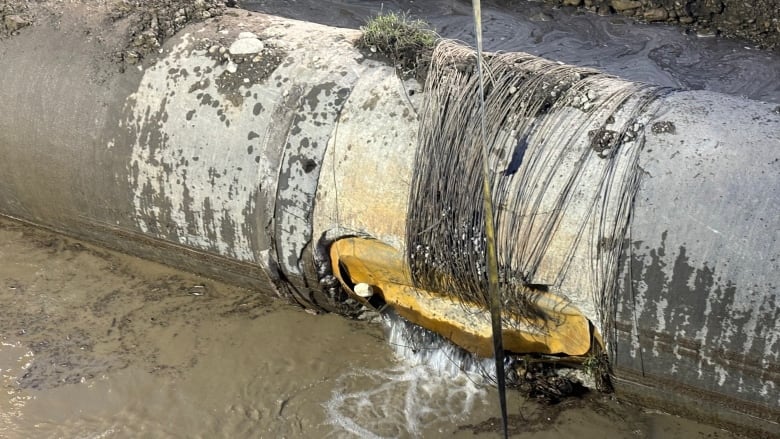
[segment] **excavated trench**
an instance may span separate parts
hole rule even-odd
[[[481,356],[490,354],[479,195],[481,158],[474,151],[474,55],[468,47],[449,41],[436,43],[425,85],[355,48],[361,33],[227,8],[214,2],[27,5],[19,11],[3,8],[6,35],[0,42],[0,152],[0,213],[119,250],[279,296],[314,311],[335,311],[353,317],[371,317],[386,308]],[[776,229],[780,111],[772,104],[701,90],[648,85],[522,53],[493,53],[485,61],[491,75],[487,94],[491,168],[497,217],[503,298],[508,311],[504,332],[516,384],[533,397],[550,402],[581,392],[580,381],[557,376],[547,364],[575,366],[590,372],[591,385],[614,388],[620,396],[751,434],[771,435],[777,426],[778,316],[774,308],[778,270],[749,262],[757,258],[776,265],[780,248],[770,231]],[[133,316],[110,321],[106,341],[93,343],[80,327],[56,342],[47,337],[29,343],[31,357],[55,356],[34,362],[17,381],[21,389],[40,389],[51,375],[61,384],[76,384],[131,366],[133,351],[146,352],[152,371],[188,368],[158,359],[193,349],[144,348],[132,339]],[[12,324],[44,333],[57,303],[43,302],[42,320],[20,310]],[[333,422],[358,435],[342,399],[328,403]],[[152,322],[200,312],[186,304],[149,317]],[[163,302],[171,282],[152,288],[142,301]],[[102,320],[114,303],[95,303],[84,318]],[[114,344],[121,347],[112,361],[87,354]],[[776,84],[752,82],[753,91],[771,100]],[[190,300],[208,289],[199,283],[179,289]],[[720,78],[705,88],[726,92],[735,82]],[[754,69],[755,78],[775,72],[770,55],[768,67]],[[261,310],[242,299],[233,311]],[[8,289],[19,293],[24,283],[10,280]],[[434,4],[458,11],[459,2]],[[671,70],[671,82],[688,70]],[[501,24],[504,10],[490,10]],[[406,433],[419,433],[412,421]]]

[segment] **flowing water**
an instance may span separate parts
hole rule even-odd
[[[626,79],[679,88],[704,89],[766,101],[780,103],[780,54],[756,50],[743,42],[688,34],[680,27],[657,24],[641,24],[620,16],[600,16],[570,8],[552,8],[540,2],[513,0],[506,7],[483,1],[484,49],[491,51],[521,51],[569,64],[597,68]],[[473,45],[474,38],[471,2],[461,0],[373,1],[365,0],[263,0],[241,2],[248,9],[335,26],[357,28],[369,18],[382,11],[408,12],[427,21],[444,37],[460,40]]]
[[[393,319],[381,324],[350,321],[334,315],[313,315],[257,294],[131,257],[103,250],[68,238],[0,219],[0,301],[3,305],[0,334],[0,438],[287,438],[456,437],[496,437],[497,393],[483,378],[482,368],[490,366],[463,355],[438,338]],[[509,411],[515,438],[603,437],[612,438],[732,437],[717,428],[623,404],[608,396],[593,394],[548,407],[510,392]]]
[[[479,373],[482,364],[467,359],[430,334],[421,334],[394,319],[378,324],[351,321],[332,315],[312,315],[260,295],[0,219],[0,389],[0,438],[83,438],[416,437],[495,437],[499,423],[496,392]],[[487,50],[520,50],[572,64],[597,67],[629,79],[677,87],[712,90],[780,103],[780,56],[750,49],[744,43],[687,35],[676,27],[638,25],[618,17],[602,17],[516,1],[511,9],[492,5],[483,9]],[[598,437],[603,438],[727,438],[733,435],[706,425],[624,404],[610,396],[591,394],[548,407],[510,393],[510,425],[516,438]],[[409,11],[430,21],[443,36],[470,41],[472,32],[469,2],[437,0],[411,2],[275,0],[244,3],[248,8],[331,25],[356,27],[381,9]]]

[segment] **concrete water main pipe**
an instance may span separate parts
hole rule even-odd
[[[128,252],[290,298],[307,307],[352,312],[361,298],[341,295],[355,284],[367,283],[402,315],[484,355],[481,310],[453,299],[449,291],[422,291],[413,284],[407,263],[409,202],[418,144],[419,112],[428,97],[416,81],[400,81],[394,68],[354,48],[359,32],[257,14],[226,16],[187,26],[140,64],[120,67],[111,55],[122,23],[99,17],[91,21],[88,37],[74,7],[55,24],[41,23],[0,42],[0,213]],[[636,115],[635,137],[620,148],[637,154],[639,177],[620,259],[614,262],[616,293],[611,303],[602,304],[590,286],[595,280],[586,277],[595,249],[568,243],[576,233],[576,204],[552,241],[531,283],[546,285],[537,304],[556,325],[518,320],[506,329],[511,351],[586,356],[595,346],[607,345],[618,392],[670,410],[750,432],[774,436],[780,429],[780,292],[779,208],[780,116],[773,105],[702,91],[668,91]],[[602,105],[599,95],[585,95],[582,102],[566,109],[566,117],[553,117],[555,132],[567,132],[567,117]],[[592,147],[598,126],[572,131],[571,151]],[[543,156],[554,140],[531,137],[526,154]],[[572,268],[565,280],[547,276],[565,261]],[[609,77],[604,86],[618,88],[630,83]],[[578,184],[596,181],[596,175],[584,175]],[[613,107],[614,118],[630,120]]]

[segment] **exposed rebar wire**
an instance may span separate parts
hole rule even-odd
[[[434,51],[420,111],[420,128],[407,220],[407,255],[413,281],[421,289],[452,295],[461,302],[475,304],[487,311],[490,306],[485,225],[484,186],[487,179],[492,193],[500,298],[506,326],[519,318],[525,325],[538,321],[539,331],[553,333],[559,323],[536,305],[539,291],[551,291],[566,301],[574,293],[599,319],[594,322],[610,345],[614,318],[617,271],[634,196],[639,184],[638,159],[644,140],[642,134],[651,106],[667,89],[628,82],[594,70],[564,65],[523,53],[484,54],[480,66],[478,53],[467,47],[447,40],[440,42]],[[490,75],[480,93],[479,70],[483,66]],[[485,163],[493,172],[483,175]],[[488,148],[484,155],[479,142]]]

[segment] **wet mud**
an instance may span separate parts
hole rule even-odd
[[[200,328],[215,320],[256,319],[272,311],[275,305],[265,296],[168,269],[15,223],[3,221],[0,226],[3,242],[0,252],[3,262],[0,266],[0,301],[4,308],[0,326],[1,335],[29,348],[33,358],[18,379],[18,386],[23,389],[45,390],[68,384],[79,383],[134,365],[157,375],[175,376],[197,364],[202,340],[194,336]]]
[[[577,7],[595,14],[606,15],[618,14],[644,22],[667,23],[682,26],[689,32],[696,33],[703,36],[720,36],[743,39],[751,42],[761,48],[780,51],[780,4],[774,0],[759,0],[748,2],[737,0],[655,0],[543,0],[547,3],[557,6]],[[519,3],[519,0],[508,0],[500,3]]]
[[[390,344],[380,324],[346,320],[334,315],[313,315],[260,294],[103,249],[59,235],[0,218],[0,344],[0,437],[12,439],[35,437],[176,438],[183,437],[495,437],[498,427],[496,390],[472,375],[451,375],[401,355],[397,345]],[[737,437],[718,429],[621,403],[613,396],[591,393],[550,406],[510,393],[513,438],[596,436],[610,438]]]

